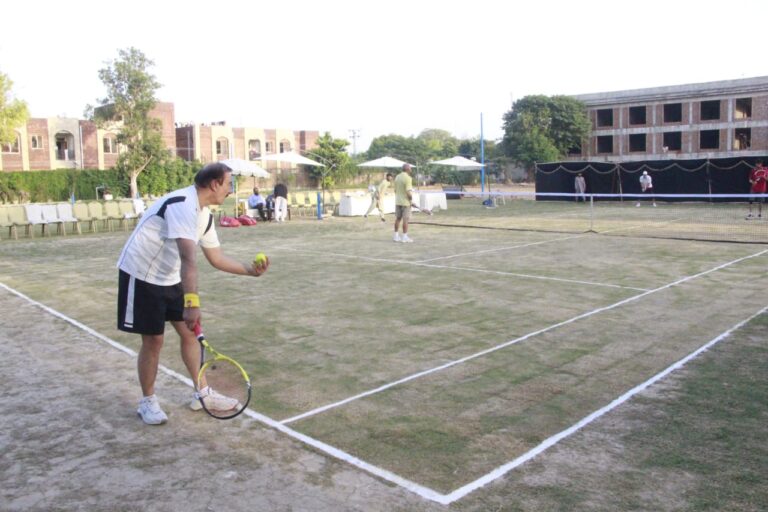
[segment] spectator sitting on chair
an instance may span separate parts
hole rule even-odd
[[[258,210],[259,217],[263,221],[267,220],[267,217],[265,211],[266,202],[263,196],[261,196],[258,187],[253,187],[253,194],[249,197],[248,201],[248,205],[250,209],[254,209]]]
[[[265,204],[265,209],[268,221],[271,221],[273,216],[275,205],[275,197],[273,193],[267,196]]]

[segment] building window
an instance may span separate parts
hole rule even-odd
[[[664,123],[677,123],[682,121],[682,103],[674,103],[672,104],[665,104],[663,107],[663,119]]]
[[[248,141],[249,153],[249,160],[255,160],[261,157],[261,141],[258,139],[252,139]]]
[[[42,136],[40,135],[31,135],[30,138],[30,148],[33,149],[43,149],[42,140]]]
[[[712,101],[702,101],[700,105],[700,118],[702,121],[707,120],[720,120],[720,100],[714,100]]]
[[[291,151],[291,146],[290,142],[286,140],[282,140],[279,145],[280,151],[280,153],[288,152]]]
[[[265,150],[267,154],[275,153],[274,152],[274,143],[272,142],[265,142]]]
[[[700,143],[699,145],[700,149],[719,149],[719,130],[700,130]]]
[[[680,151],[682,148],[682,141],[681,132],[676,131],[674,132],[663,132],[663,149],[666,153],[666,151]]]
[[[5,153],[20,153],[20,138],[17,134],[15,142],[12,144],[5,143],[0,146],[0,152]]]
[[[613,136],[597,136],[597,153],[613,153]]]
[[[629,107],[629,125],[642,125],[646,124],[646,106],[638,106],[636,107]]]
[[[735,102],[735,106],[734,119],[748,119],[752,117],[752,98],[737,98]]]
[[[117,154],[117,143],[115,135],[106,135],[103,139],[103,152],[106,154]]]
[[[597,127],[612,127],[614,123],[613,122],[613,109],[600,109],[596,111],[597,119]]]
[[[641,134],[629,134],[629,152],[646,152],[646,134],[645,133]]]
[[[751,145],[751,128],[740,128],[735,130],[734,149],[737,150],[745,150],[750,149]]]
[[[229,148],[228,139],[223,137],[219,137],[216,142],[216,153],[217,157],[228,158],[229,154]]]

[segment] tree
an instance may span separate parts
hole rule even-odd
[[[350,157],[345,151],[349,143],[346,139],[334,139],[328,131],[316,140],[318,147],[306,152],[307,157],[321,161],[324,165],[323,167],[311,167],[310,175],[316,178],[324,191],[327,188],[332,187],[339,181],[343,179],[353,166]]]
[[[584,104],[573,98],[566,96],[553,96],[533,95],[522,98],[514,103],[511,110],[503,115],[505,133],[502,144],[506,154],[530,170],[538,162],[546,162],[565,157],[571,149],[580,147],[590,130],[590,124]]]
[[[12,144],[16,142],[17,138],[16,129],[24,125],[29,117],[27,105],[24,101],[12,98],[11,91],[13,83],[7,75],[0,73],[0,144]]]
[[[130,182],[130,195],[135,198],[138,194],[137,177],[152,163],[155,168],[161,167],[170,157],[162,141],[160,120],[149,116],[156,103],[155,94],[160,85],[155,78],[148,70],[153,64],[139,49],[131,48],[119,50],[119,58],[97,73],[107,89],[107,97],[98,101],[101,106],[95,109],[87,106],[87,111],[99,126],[114,126],[119,130],[117,140],[126,150],[120,154],[116,167],[127,175]]]
[[[423,142],[428,152],[429,158],[434,159],[449,158],[456,155],[458,151],[458,140],[446,130],[436,129],[425,129],[418,135],[417,139]]]

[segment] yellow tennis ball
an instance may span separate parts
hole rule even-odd
[[[266,256],[263,252],[258,252],[255,256],[253,261],[255,265],[260,266],[261,266],[265,265],[267,261],[267,257]]]

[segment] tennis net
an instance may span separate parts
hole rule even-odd
[[[759,202],[768,197],[740,194],[665,194],[595,194],[582,197],[574,194],[523,192],[487,192],[483,194],[469,191],[450,192],[446,210],[436,211],[434,216],[415,215],[410,222],[450,226],[495,229],[543,231],[570,233],[593,232],[606,235],[752,243],[768,243],[768,208]],[[438,192],[420,191],[421,204],[436,203],[429,196]]]

